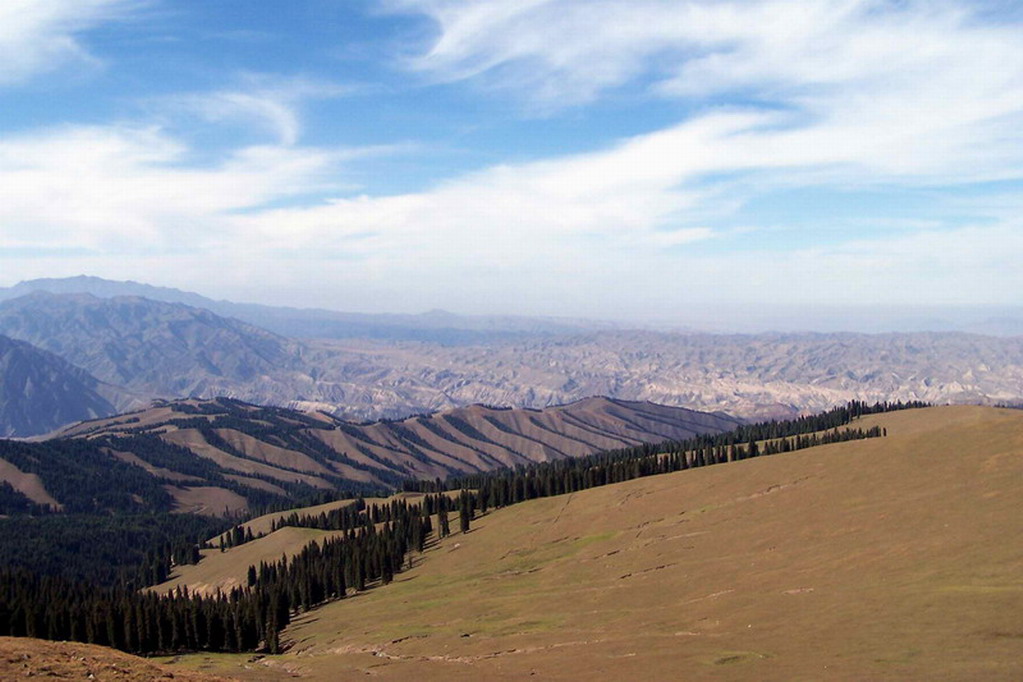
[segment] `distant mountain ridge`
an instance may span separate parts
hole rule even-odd
[[[99,380],[55,355],[21,341],[0,335],[0,437],[28,436],[46,432],[70,422],[106,416],[114,413],[117,409],[103,393],[104,388]]]
[[[920,400],[935,403],[1013,404],[1023,401],[1023,337],[990,337],[954,332],[866,334],[844,333],[733,334],[675,333],[628,330],[596,330],[502,336],[471,343],[441,343],[388,339],[295,339],[203,308],[145,298],[37,291],[0,302],[0,333],[37,345],[131,396],[132,402],[112,401],[118,409],[146,405],[150,399],[230,397],[252,403],[321,411],[352,419],[402,418],[408,415],[448,410],[477,403],[500,406],[539,408],[568,403],[586,396],[604,395],[623,400],[644,401],[759,419],[817,412],[851,401]],[[448,313],[427,314],[447,325]],[[64,287],[74,287],[77,281],[57,280]],[[103,280],[85,283],[106,288]]]
[[[207,310],[176,303],[166,303],[138,297],[99,298],[88,294],[55,294],[37,292],[0,303],[0,331],[56,354],[107,382],[145,391],[155,396],[167,398],[200,394],[237,393],[237,386],[256,381],[269,374],[286,372],[301,367],[301,348],[297,343],[237,320],[221,317]]]
[[[462,315],[438,309],[416,314],[344,312],[345,299],[339,295],[338,309],[304,308],[215,300],[194,292],[130,281],[116,281],[81,274],[73,277],[32,279],[0,289],[0,302],[38,291],[60,294],[88,293],[98,297],[135,296],[207,309],[222,316],[233,317],[287,337],[307,339],[367,339],[464,345],[519,340],[538,335],[562,335],[598,331],[626,331],[637,326],[605,320],[564,317],[508,315]],[[869,334],[897,330],[902,333],[935,332],[961,332],[1004,337],[1023,335],[1023,305],[950,310],[946,316],[939,310],[901,306],[887,309],[866,308],[814,307],[814,319],[818,332],[837,333],[857,328]],[[694,305],[688,323],[670,319],[640,328],[671,333],[686,332],[733,334],[740,329],[759,334],[775,329],[806,329],[806,311],[801,307],[746,307],[723,312],[708,304]]]
[[[25,281],[8,288],[0,288],[0,302],[39,292],[58,294],[90,294],[98,298],[133,296],[168,303],[178,303],[208,310],[222,316],[236,318],[278,334],[294,338],[363,338],[460,344],[484,342],[540,334],[561,334],[588,330],[614,328],[610,323],[585,320],[507,316],[462,316],[442,310],[432,310],[421,314],[355,313],[321,309],[272,306],[211,299],[195,293],[167,287],[159,287],[132,281],[114,281],[83,275],[69,278],[47,278]]]

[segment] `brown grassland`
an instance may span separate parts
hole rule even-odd
[[[223,682],[224,678],[189,671],[173,670],[138,657],[104,647],[81,643],[53,642],[24,638],[0,637],[0,680],[49,679],[92,680],[96,682],[150,682],[154,680],[174,680],[178,682]]]
[[[314,540],[318,541],[339,536],[340,532],[305,528],[283,527],[271,533],[272,523],[291,514],[296,510],[290,510],[262,515],[239,525],[257,536],[255,540],[221,551],[217,549],[201,549],[202,559],[199,564],[176,566],[168,581],[149,589],[162,594],[180,587],[187,587],[188,591],[211,595],[219,589],[226,593],[234,588],[245,584],[248,566],[257,565],[261,561],[277,561],[283,556],[292,557]],[[365,498],[366,505],[385,505],[396,499],[404,499],[416,504],[425,496],[420,493],[399,493],[387,498]],[[297,510],[303,514],[315,515],[353,504],[353,499],[330,502]],[[218,546],[223,535],[210,539],[211,544]],[[457,496],[457,492],[450,492],[449,496]]]
[[[516,505],[479,518],[467,535],[456,534],[434,545],[392,583],[303,614],[283,633],[291,648],[284,655],[268,657],[197,655],[174,658],[175,667],[247,679],[276,679],[293,675],[317,681],[373,676],[394,679],[517,679],[533,675],[548,679],[1021,679],[1023,670],[1023,412],[974,407],[940,407],[869,416],[861,424],[887,427],[888,438],[851,442],[654,477]]]

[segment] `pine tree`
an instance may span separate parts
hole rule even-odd
[[[439,537],[442,538],[447,537],[450,533],[448,514],[446,507],[442,502],[438,512]]]
[[[460,531],[464,534],[468,532],[470,528],[470,522],[472,514],[470,496],[468,492],[463,490],[460,496],[459,505],[459,511]]]

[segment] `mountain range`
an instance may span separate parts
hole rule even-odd
[[[394,419],[480,403],[506,407],[544,408],[599,394],[622,400],[653,402],[752,419],[786,417],[818,411],[852,400],[922,400],[937,403],[1015,403],[1023,400],[1023,337],[995,337],[952,332],[865,334],[764,333],[751,335],[640,331],[528,318],[467,318],[439,312],[420,316],[366,316],[218,302],[191,293],[134,283],[84,277],[26,282],[0,292],[0,333],[65,361],[52,385],[93,387],[109,405],[93,400],[79,418],[145,407],[154,399],[231,397],[248,402],[324,412],[347,419]],[[46,406],[61,401],[44,397],[37,381],[31,391],[7,363],[0,374],[0,396],[5,407],[0,433],[25,437],[47,432],[77,417]],[[324,338],[304,337],[320,329]]]
[[[201,308],[128,296],[103,299],[87,294],[56,294],[38,292],[0,303],[0,331],[57,355],[107,382],[160,397],[232,394],[241,386],[255,384],[268,375],[285,375],[302,367],[300,344],[232,318],[225,318]]]
[[[616,327],[612,323],[577,319],[500,316],[465,316],[438,309],[415,315],[379,313],[371,314],[319,309],[272,306],[212,299],[196,293],[130,281],[121,282],[83,275],[69,278],[45,278],[20,282],[12,287],[0,288],[0,302],[38,292],[61,294],[90,294],[98,298],[129,296],[204,309],[225,317],[235,318],[281,335],[296,338],[362,338],[454,344],[476,343],[524,337],[540,334],[549,335]]]

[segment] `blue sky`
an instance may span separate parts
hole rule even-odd
[[[789,326],[813,327],[815,312],[845,308],[940,311],[1023,303],[1023,19],[1016,3],[858,0],[743,1],[619,0],[320,0],[279,2],[132,0],[9,0],[0,5],[0,286],[35,277],[87,274],[180,287],[220,298],[374,312],[416,312],[439,307],[459,312],[578,316],[706,327],[751,311],[785,310]]]

